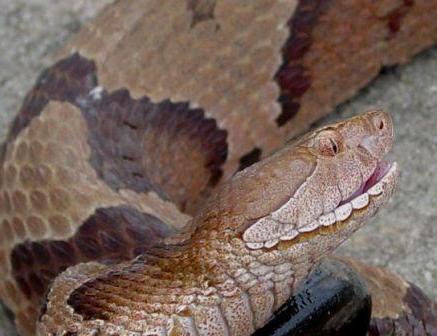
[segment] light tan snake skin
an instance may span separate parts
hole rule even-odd
[[[377,76],[380,67],[402,63],[437,40],[437,0],[338,0],[240,0],[131,0],[114,2],[84,28],[58,55],[58,61],[40,76],[15,119],[0,154],[0,297],[14,314],[17,327],[21,335],[249,335],[268,321],[275,309],[282,305],[319,261],[350,236],[391,197],[396,183],[397,165],[382,160],[393,144],[393,125],[389,114],[376,109],[348,120],[313,131],[294,141],[289,141]],[[387,293],[386,288],[395,288],[398,294],[374,300],[375,335],[383,335],[386,319],[420,324],[424,335],[437,333],[434,304],[410,298],[410,284],[382,270],[349,261],[359,271],[367,273],[372,293]],[[403,330],[404,325],[393,321],[393,330]]]

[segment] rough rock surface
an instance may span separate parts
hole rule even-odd
[[[399,162],[401,169],[400,187],[393,200],[385,210],[341,248],[341,253],[354,256],[373,264],[386,266],[423,288],[432,298],[437,299],[437,230],[437,209],[434,204],[437,194],[437,114],[437,47],[418,56],[408,65],[387,69],[367,88],[351,101],[342,105],[336,113],[327,118],[329,121],[353,115],[369,106],[380,106],[393,112],[397,133],[397,140],[392,158]],[[0,102],[0,142],[4,139],[8,124],[18,109],[25,93],[33,84],[39,72],[51,62],[50,54],[64,43],[88,19],[111,0],[78,0],[71,2],[48,0],[0,0]],[[8,328],[7,318],[0,312],[0,335],[15,335]]]

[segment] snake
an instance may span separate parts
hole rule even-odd
[[[118,0],[104,9],[55,55],[55,63],[43,71],[26,97],[0,150],[0,297],[13,314],[18,333],[25,335],[213,335],[248,336],[264,326],[317,266],[387,203],[394,191],[398,174],[397,163],[384,160],[394,141],[394,124],[389,114],[375,107],[355,117],[309,131],[311,125],[370,82],[383,67],[403,63],[437,41],[437,0],[179,0]],[[371,266],[349,258],[343,260],[363,277],[372,296],[372,316],[368,335],[437,335],[437,306],[418,287],[382,268]]]

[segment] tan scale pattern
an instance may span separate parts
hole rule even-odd
[[[368,287],[372,297],[372,320],[369,328],[373,335],[379,336],[391,334],[396,335],[433,335],[437,329],[437,316],[436,314],[437,304],[429,299],[419,288],[400,277],[383,268],[375,267],[350,258],[336,257],[351,266],[362,275]]]
[[[204,108],[207,116],[217,119],[220,128],[228,131],[229,154],[226,169],[227,177],[237,169],[239,158],[255,148],[261,148],[263,157],[281,145],[284,137],[289,138],[301,133],[320,117],[331,111],[333,107],[351,96],[375,77],[382,66],[405,62],[418,52],[431,45],[437,38],[437,1],[417,0],[386,0],[374,2],[365,0],[317,1],[301,2],[294,0],[256,0],[248,2],[225,0],[216,1],[212,17],[192,25],[195,16],[185,1],[172,2],[155,0],[144,2],[136,0],[127,2],[119,1],[105,11],[79,34],[59,55],[64,56],[75,50],[96,61],[102,85],[109,89],[128,88],[134,97],[148,96],[156,102],[169,97],[173,101],[189,101],[192,106]],[[328,8],[315,20],[309,20],[302,37],[310,44],[308,50],[301,51],[298,58],[285,63],[305,69],[305,75],[310,81],[309,87],[298,100],[299,106],[296,116],[283,127],[278,128],[275,121],[281,112],[277,100],[280,94],[278,86],[273,79],[283,61],[281,51],[290,33],[288,23],[298,4],[309,9],[309,16],[313,15],[311,7],[322,6]],[[399,22],[399,30],[393,33],[389,27],[392,21]]]
[[[289,36],[288,22],[298,4],[309,7],[324,1],[269,0],[237,1],[226,0],[210,1],[206,15],[195,13],[192,4],[198,1],[122,0],[109,7],[68,45],[61,55],[76,51],[96,62],[100,85],[109,91],[125,88],[135,97],[149,96],[155,103],[167,99],[190,102],[190,106],[203,108],[207,116],[215,118],[221,128],[228,132],[229,154],[226,169],[227,177],[236,170],[240,156],[260,147],[263,157],[283,143],[283,137],[300,133],[313,121],[353,94],[376,74],[381,65],[404,61],[437,39],[436,0],[386,0],[375,2],[360,0],[325,1],[330,6],[310,26],[311,47],[297,61],[311,76],[311,85],[302,97],[298,114],[286,127],[278,128],[275,121],[281,111],[277,99],[280,91],[273,78],[282,62],[281,49]],[[70,237],[84,220],[99,206],[130,204],[144,212],[154,214],[173,227],[182,228],[190,218],[179,213],[174,206],[153,194],[139,194],[126,190],[115,193],[99,180],[88,162],[87,131],[79,110],[65,103],[50,103],[39,117],[34,118],[13,143],[8,143],[4,165],[0,173],[0,260],[6,261],[0,268],[6,275],[0,284],[0,294],[16,313],[20,331],[32,336],[37,307],[26,301],[10,275],[9,252],[14,245],[27,239],[60,239]],[[294,242],[282,242],[272,250],[249,251],[239,235],[256,219],[269,214],[295,193],[299,178],[284,178],[284,167],[303,175],[314,167],[302,158],[303,167],[288,165],[286,159],[276,167],[273,160],[262,163],[268,167],[263,175],[242,175],[244,190],[218,200],[201,219],[207,229],[220,228],[222,224],[229,224],[227,233],[237,234],[230,247],[226,243],[195,253],[197,261],[207,250],[210,262],[218,261],[241,274],[231,274],[210,286],[202,274],[212,270],[190,258],[184,263],[163,261],[165,267],[173,266],[178,271],[171,275],[167,284],[180,285],[172,276],[182,277],[188,290],[202,290],[197,302],[198,321],[187,316],[183,308],[171,322],[175,334],[208,324],[203,305],[213,303],[211,332],[226,333],[224,324],[238,334],[239,324],[226,307],[217,307],[218,298],[209,292],[218,289],[221,294],[246,303],[246,311],[240,314],[258,326],[283,301],[321,256],[329,253],[345,239],[391,195],[393,185],[388,186],[383,195],[373,198],[366,209],[354,212],[352,218],[333,228],[301,234]],[[54,291],[54,321],[46,321],[49,328],[57,329],[73,311],[64,303],[72,291],[85,281],[107,271],[102,265],[86,264],[68,271],[58,282],[59,292]],[[104,334],[121,333],[126,323],[126,310],[119,310],[113,324],[103,324],[94,320],[80,325],[82,335],[92,335],[97,323]],[[159,294],[158,305],[146,305],[146,309],[164,309],[159,300],[173,300],[162,295],[166,290],[161,273],[145,266],[145,272],[157,276],[145,277]],[[135,330],[146,328],[156,333],[163,330],[163,320],[159,317],[143,325],[148,317],[133,309],[135,316],[128,328]],[[200,248],[213,239],[223,242],[217,232],[206,230],[203,234],[198,231]],[[312,210],[314,187],[299,205],[308,216],[315,216]],[[142,284],[136,290],[149,291],[141,276],[133,272],[135,281]],[[351,191],[353,182],[346,173],[342,189]],[[340,170],[350,174],[351,165],[345,163]],[[241,287],[244,292],[239,296],[231,291]],[[127,301],[120,295],[115,302],[122,303]],[[242,333],[252,331],[246,327]]]
[[[0,189],[0,258],[5,260],[0,265],[3,275],[0,281],[1,295],[7,305],[15,311],[19,325],[33,330],[37,314],[37,302],[29,303],[17,286],[11,274],[10,254],[14,246],[27,240],[37,241],[44,240],[65,240],[73,236],[83,223],[97,208],[129,204],[144,212],[152,214],[177,227],[182,227],[189,217],[180,213],[174,205],[168,205],[153,193],[141,195],[131,191],[114,192],[104,182],[100,180],[88,161],[90,149],[87,143],[87,128],[80,111],[70,104],[51,102],[38,117],[34,118],[16,141],[8,145],[2,170],[2,183]]]
[[[300,59],[289,63],[304,66],[311,79],[311,85],[300,100],[300,108],[294,119],[284,127],[288,136],[291,137],[302,132],[323,115],[331,111],[333,106],[337,105],[353,95],[375,77],[383,66],[390,66],[406,62],[425,47],[433,45],[437,38],[437,1],[417,0],[412,1],[396,0],[369,1],[364,0],[342,0],[330,3],[328,10],[319,18],[311,33],[312,44],[309,51]],[[399,10],[406,13],[399,18],[399,31],[393,33],[388,27],[390,15]]]
[[[296,0],[271,1],[259,0],[244,2],[226,0],[217,2],[214,12],[214,19],[200,22],[192,27],[192,14],[187,10],[186,1],[164,1],[154,0],[146,3],[137,0],[126,2],[120,1],[117,6],[110,7],[104,12],[66,47],[65,52],[77,51],[96,62],[101,85],[111,91],[126,86],[134,97],[146,95],[156,102],[168,98],[174,101],[189,101],[193,107],[202,107],[208,116],[216,119],[220,128],[227,130],[229,147],[227,175],[237,170],[239,157],[257,147],[263,148],[268,152],[281,144],[280,132],[275,123],[275,119],[280,112],[276,99],[279,95],[278,87],[272,79],[281,61],[280,51],[288,36],[287,22],[296,5]],[[139,69],[143,75],[138,75]]]

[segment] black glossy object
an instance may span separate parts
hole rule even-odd
[[[371,312],[371,297],[364,282],[356,272],[338,259],[327,259],[316,268],[299,288],[296,294],[291,297],[281,308],[277,310],[269,322],[262,328],[256,331],[252,336],[298,336],[302,335],[321,336],[363,336],[367,334]]]

